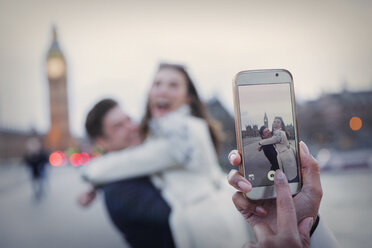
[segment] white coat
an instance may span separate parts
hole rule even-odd
[[[176,246],[180,248],[203,247],[219,247],[223,248],[230,247],[241,247],[249,238],[246,222],[236,209],[232,202],[231,198],[234,191],[227,183],[226,176],[222,172],[218,164],[217,157],[210,136],[207,124],[204,120],[190,115],[190,110],[188,106],[183,106],[177,110],[161,118],[150,122],[150,135],[142,145],[117,152],[112,152],[91,162],[84,170],[84,177],[94,184],[102,184],[121,179],[130,178],[143,175],[150,175],[154,185],[160,189],[163,196],[171,208],[170,225]]]
[[[273,136],[270,138],[264,139],[258,143],[261,145],[265,145],[274,144],[277,152],[277,158],[280,169],[285,173],[288,180],[292,180],[293,179],[297,176],[298,172],[297,168],[297,164],[294,150],[291,147],[287,138],[285,132],[280,129],[273,131]]]

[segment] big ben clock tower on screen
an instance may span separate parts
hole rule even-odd
[[[70,146],[71,137],[69,127],[68,105],[66,65],[66,62],[58,42],[56,28],[53,26],[53,38],[52,43],[48,51],[47,56],[46,67],[49,84],[50,117],[51,122],[50,129],[47,135],[47,145],[50,150],[64,150]]]

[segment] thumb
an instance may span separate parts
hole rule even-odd
[[[321,188],[320,175],[318,163],[310,153],[305,143],[301,141],[300,144],[300,155],[302,171],[303,181],[303,189],[306,191],[310,191],[311,195],[316,194],[317,197],[319,194],[321,199],[322,192]]]
[[[301,241],[303,245],[303,247],[309,247],[310,245],[310,231],[312,227],[313,223],[313,219],[312,217],[308,217],[304,219],[298,224],[298,228]]]

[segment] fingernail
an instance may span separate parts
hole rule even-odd
[[[266,215],[266,213],[265,209],[261,206],[257,206],[255,209],[256,212],[261,215]]]
[[[285,177],[284,173],[280,170],[277,170],[276,177],[279,183],[280,182],[284,182],[285,178]]]
[[[251,189],[251,185],[250,185],[247,183],[243,181],[238,181],[237,184],[239,188],[245,192],[249,192]]]
[[[302,152],[303,152],[308,155],[310,155],[309,149],[308,148],[306,144],[302,141],[300,143]]]
[[[234,153],[230,155],[230,161],[233,162],[234,162],[234,161],[236,157],[236,153],[235,155]]]

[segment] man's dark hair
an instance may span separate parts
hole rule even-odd
[[[94,106],[89,112],[86,119],[85,126],[88,135],[91,139],[95,139],[96,138],[104,135],[102,130],[103,126],[103,120],[108,111],[117,106],[118,106],[118,104],[115,100],[111,99],[104,99],[95,104]]]
[[[263,127],[262,125],[259,131],[261,137],[262,139],[264,129],[267,128],[264,124]]]

